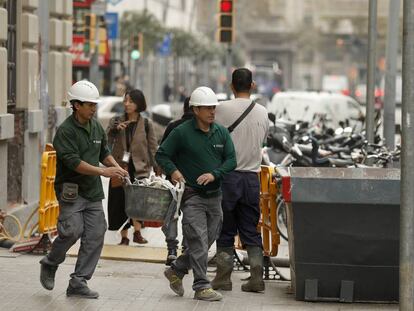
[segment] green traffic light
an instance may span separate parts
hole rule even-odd
[[[139,50],[133,50],[130,55],[131,57],[131,59],[136,60],[140,58],[140,54]]]

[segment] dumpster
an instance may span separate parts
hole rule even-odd
[[[283,196],[288,206],[289,249],[291,265],[292,286],[297,300],[316,301],[369,302],[397,302],[399,297],[399,215],[400,193],[400,169],[366,168],[308,168],[292,168],[279,170]]]

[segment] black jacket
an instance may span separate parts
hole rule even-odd
[[[192,118],[193,117],[193,113],[191,112],[187,112],[182,115],[181,119],[169,123],[165,130],[162,138],[160,144],[166,139],[173,129],[177,127],[184,122]]]

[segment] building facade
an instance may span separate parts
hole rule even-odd
[[[255,71],[256,76],[265,80],[270,78],[283,89],[320,89],[323,75],[345,75],[356,82],[365,80],[367,57],[368,31],[368,7],[369,1],[349,0],[263,0],[259,1],[237,0],[235,4],[235,42],[232,50],[240,50],[249,66]],[[218,8],[217,1],[199,1],[198,20],[198,29],[213,38],[217,27],[216,16]],[[388,5],[389,1],[378,0],[378,62],[381,70],[381,61],[385,55],[385,44],[387,27]]]
[[[52,0],[48,1],[30,0],[0,0],[0,155],[0,186],[3,191],[0,192],[0,209],[5,210],[10,213],[29,213],[38,206],[40,188],[41,156],[45,144],[50,142],[56,128],[68,115],[71,111],[66,106],[66,91],[71,86],[72,64],[72,57],[68,50],[72,43],[72,0]]]

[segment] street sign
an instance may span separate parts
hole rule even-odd
[[[170,34],[166,34],[162,42],[158,47],[158,53],[162,56],[169,56],[171,53],[171,49],[172,35]]]
[[[117,39],[118,37],[118,13],[112,12],[109,12],[105,13],[105,18],[106,22],[108,39],[111,40]]]
[[[91,6],[91,13],[94,14],[101,16],[104,16],[106,12],[106,6],[107,6],[106,2],[101,2],[95,1]]]

